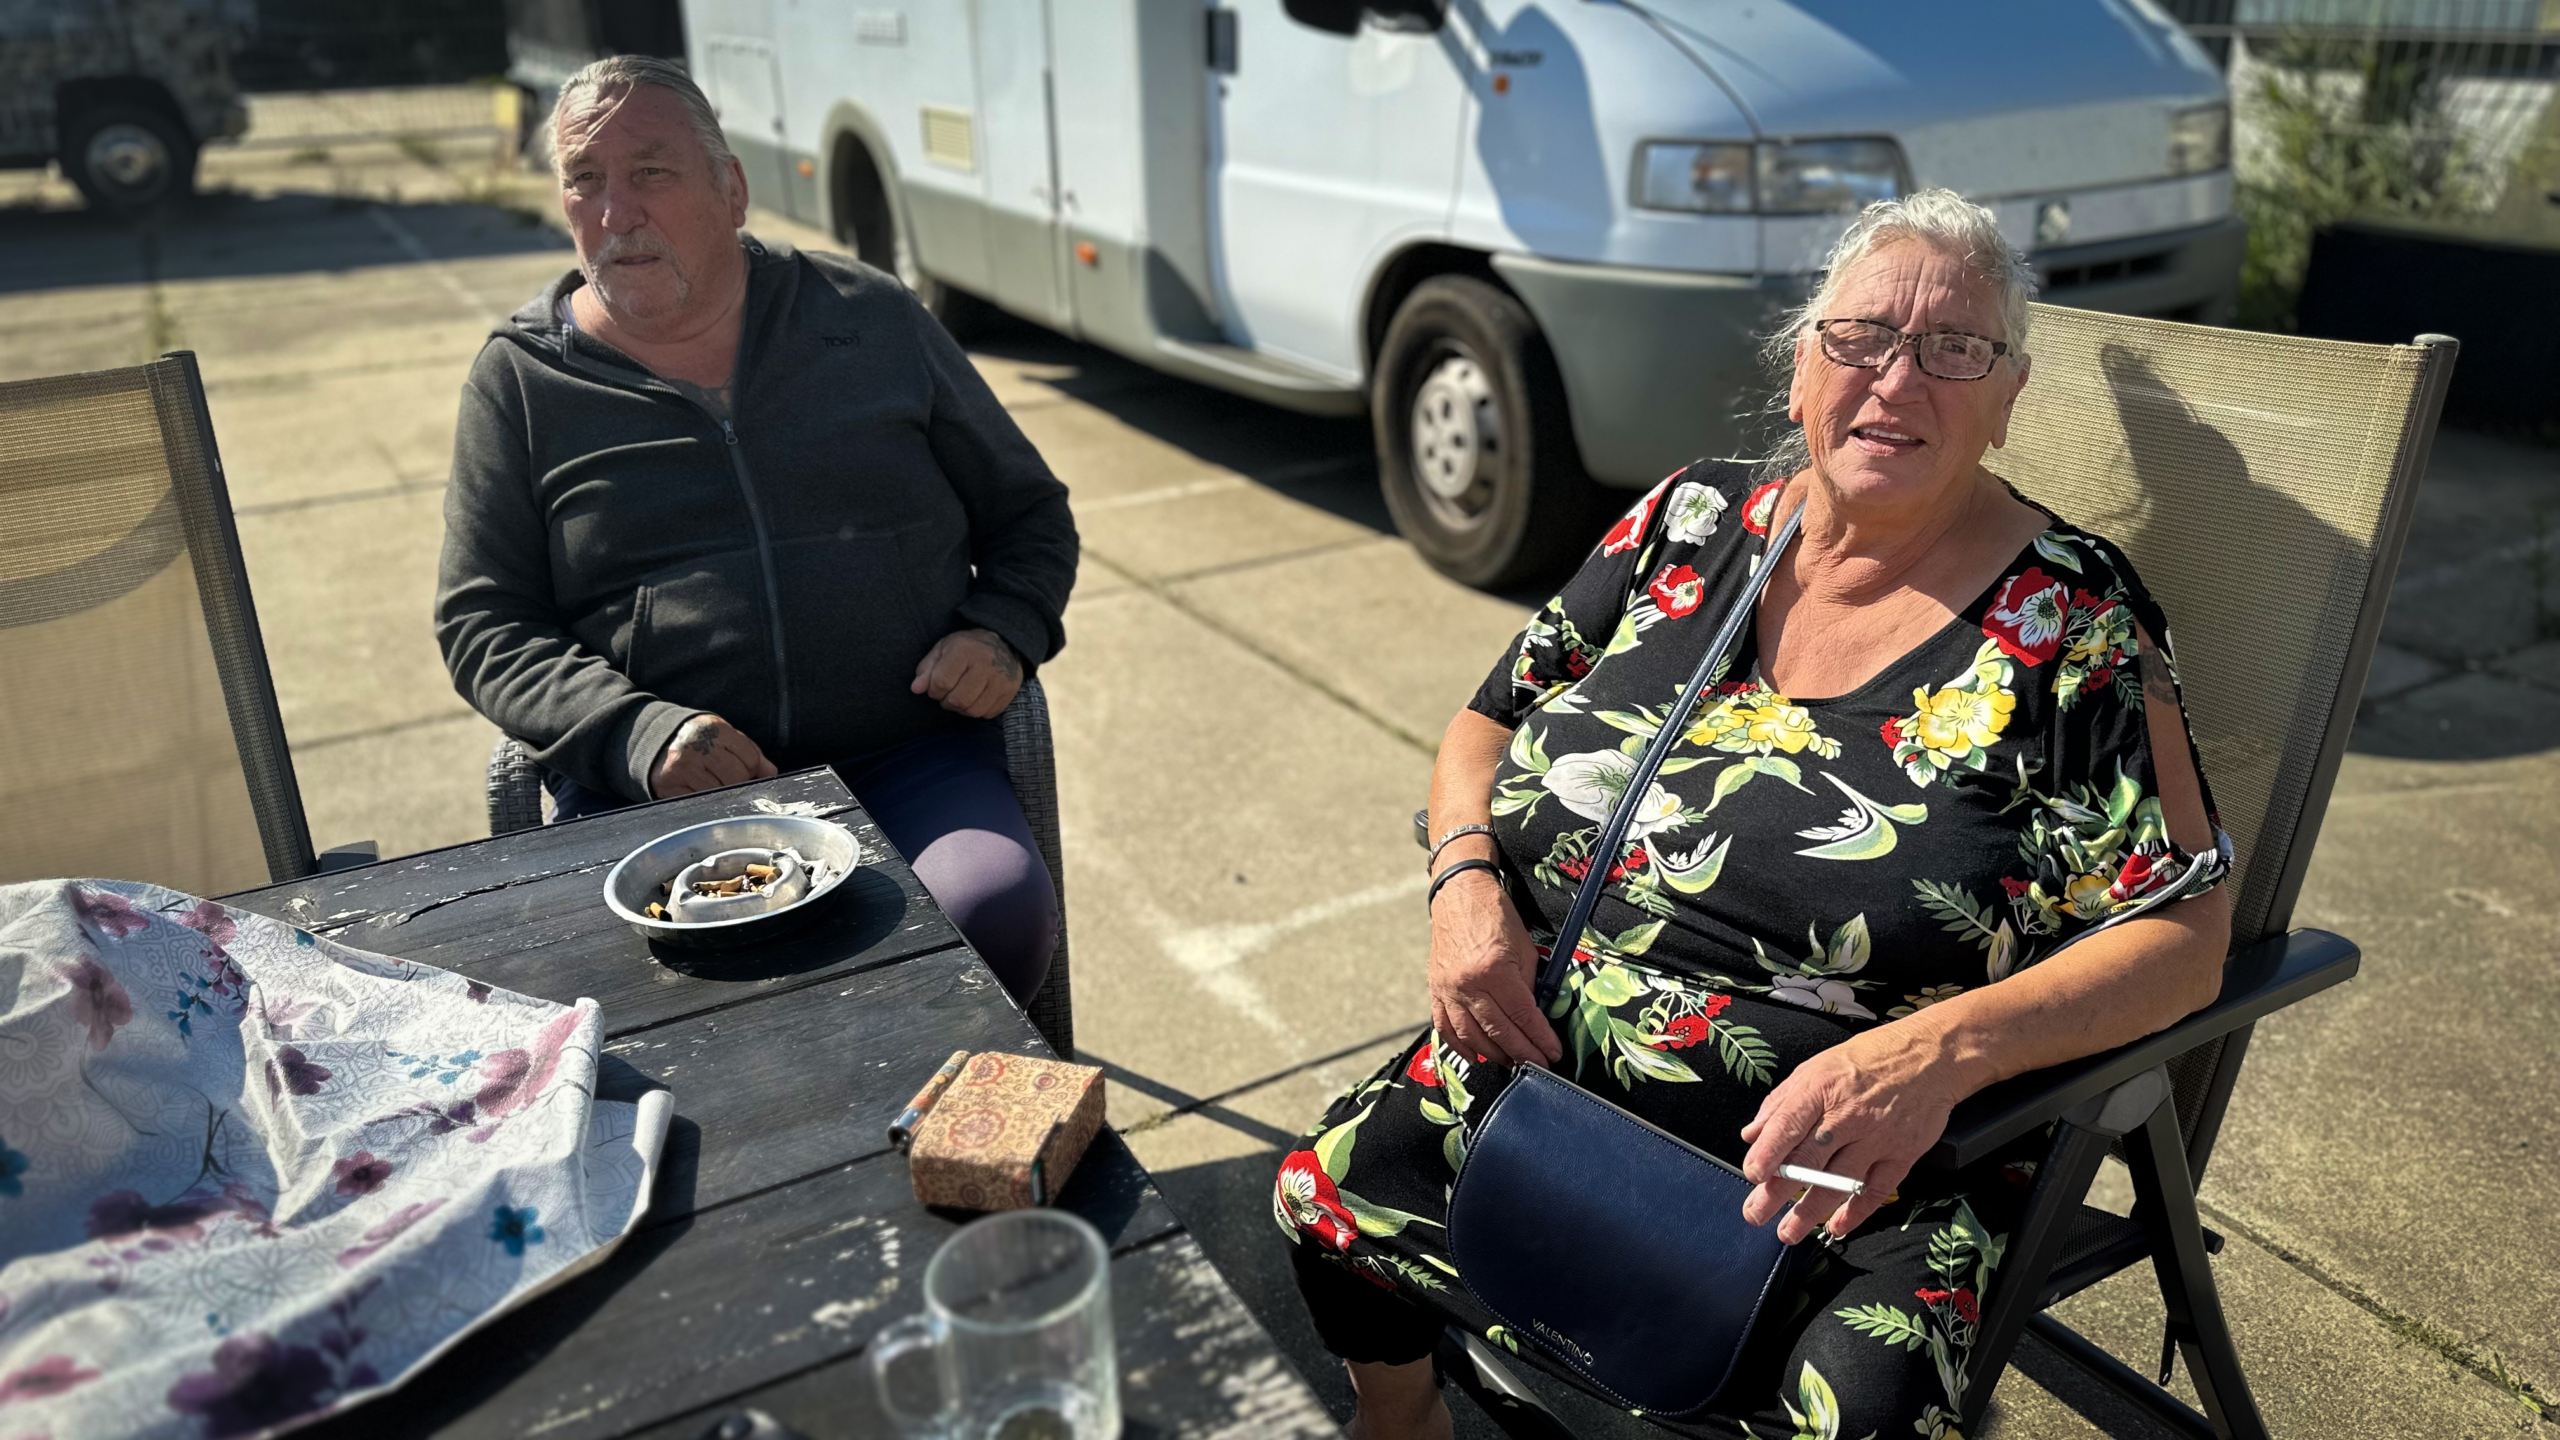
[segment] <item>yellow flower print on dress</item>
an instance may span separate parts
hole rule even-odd
[[[2012,684],[2015,663],[2005,657],[1996,641],[1986,639],[1968,671],[1934,691],[1925,686],[1914,690],[1914,713],[1886,723],[1881,733],[1908,777],[1917,785],[1928,786],[1942,773],[1959,766],[1979,772],[1989,769],[1989,748],[2001,739],[2017,706]]]
[[[1840,752],[1839,742],[1819,734],[1806,708],[1773,691],[1753,690],[1727,697],[1692,724],[1683,739],[1688,744],[1709,746],[1723,752],[1765,755],[1780,753],[1792,755],[1809,750],[1824,758],[1835,758]]]

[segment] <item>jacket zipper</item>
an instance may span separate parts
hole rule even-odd
[[[667,395],[691,407],[719,426],[731,469],[746,509],[755,543],[769,624],[769,647],[776,674],[777,708],[773,749],[789,748],[792,725],[791,696],[784,632],[780,614],[778,576],[770,537],[743,455],[741,443],[731,420],[713,414],[710,410],[654,376],[636,382],[619,377],[576,354],[574,333],[561,336],[560,352],[569,367],[609,383],[637,391]],[[744,377],[748,337],[742,333],[736,373]],[[732,405],[743,395],[743,377],[733,384]]]
[[[779,610],[779,583],[769,533],[748,471],[738,435],[730,418],[718,419],[732,470],[742,495],[756,542],[757,554],[766,595],[770,645],[777,681],[776,749],[788,749],[792,730],[791,696],[784,629]]]

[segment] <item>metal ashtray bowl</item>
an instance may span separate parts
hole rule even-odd
[[[636,849],[613,867],[604,884],[604,900],[610,910],[650,940],[691,948],[721,948],[758,942],[793,929],[813,916],[817,906],[855,871],[862,859],[859,843],[849,831],[826,820],[788,815],[747,815],[697,824],[663,835]],[[652,919],[643,913],[648,904],[661,901],[660,888],[701,863],[743,849],[794,851],[807,866],[805,891],[796,900],[723,919],[686,921]]]

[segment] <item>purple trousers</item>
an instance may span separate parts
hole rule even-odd
[[[1000,727],[993,722],[976,722],[966,727],[831,765],[969,943],[987,962],[1017,1004],[1026,1006],[1046,977],[1060,923],[1055,886],[1027,824],[1005,768]],[[553,824],[619,808],[631,803],[546,772]]]

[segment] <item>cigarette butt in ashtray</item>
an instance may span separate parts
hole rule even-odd
[[[902,1151],[908,1148],[915,1129],[965,1067],[971,1053],[963,1049],[954,1051],[944,1064],[911,1099],[889,1128],[888,1137],[893,1146]]]

